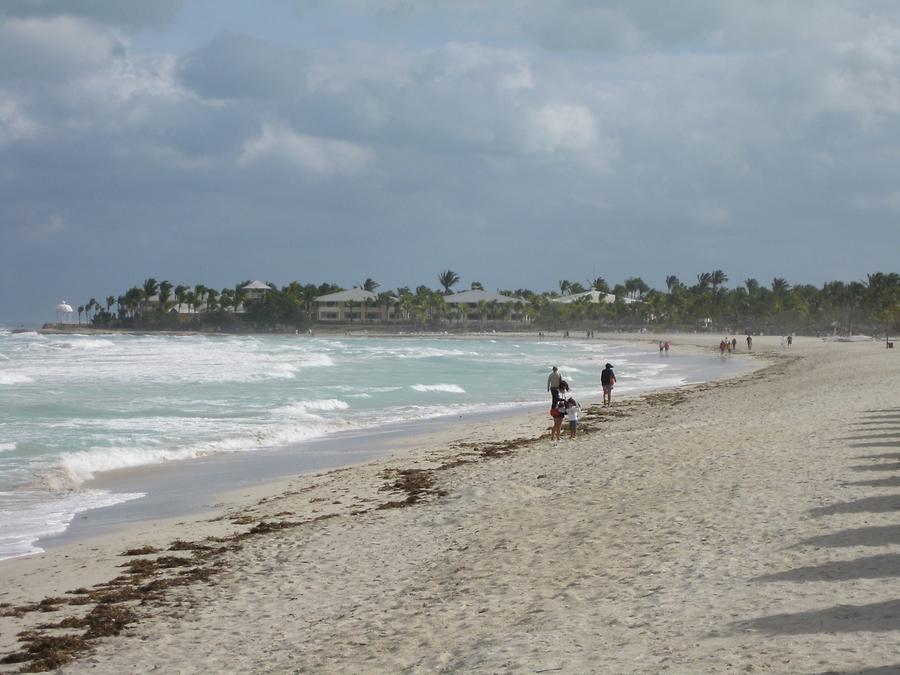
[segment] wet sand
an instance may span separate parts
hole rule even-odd
[[[45,635],[86,637],[87,647],[63,672],[273,672],[522,671],[585,672],[842,672],[897,665],[900,607],[895,584],[900,564],[900,357],[879,343],[828,343],[799,337],[791,350],[779,350],[777,338],[756,338],[754,348],[769,355],[770,367],[739,378],[619,401],[610,409],[588,405],[579,439],[550,442],[543,414],[475,423],[422,437],[418,446],[354,468],[294,478],[226,495],[208,517],[137,524],[117,533],[60,547],[46,554],[1,564],[0,654],[23,647],[18,630],[91,614],[84,626],[44,630]],[[119,557],[127,547],[172,548],[177,550]],[[25,604],[62,596],[38,610]],[[679,336],[672,343],[705,342],[704,338]],[[124,609],[121,615],[94,610],[103,605]],[[119,575],[116,584],[94,587]]]

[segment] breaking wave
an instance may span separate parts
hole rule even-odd
[[[437,392],[452,393],[465,394],[466,392],[463,388],[455,384],[437,384],[433,385],[417,384],[410,387],[413,389],[422,392]]]

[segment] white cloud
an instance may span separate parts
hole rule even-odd
[[[0,144],[31,138],[39,131],[39,124],[28,116],[21,101],[8,92],[0,91]]]
[[[590,152],[598,146],[598,134],[596,122],[590,109],[581,104],[557,103],[549,103],[531,110],[528,114],[528,132],[527,145],[531,151],[541,153],[576,152]]]
[[[347,175],[363,173],[372,170],[375,164],[375,154],[371,150],[347,141],[320,138],[302,133],[297,133],[283,126],[266,124],[259,136],[245,143],[239,160],[240,164],[252,164],[267,160],[280,160],[315,174],[326,175]]]

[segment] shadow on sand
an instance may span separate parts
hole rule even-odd
[[[840,483],[842,487],[855,486],[878,488],[885,488],[900,487],[900,476],[892,476],[892,477],[881,479],[876,479],[865,481],[857,481]]]
[[[854,471],[895,471],[900,470],[900,463],[892,463],[888,464],[877,464],[855,465],[848,468]]]
[[[808,513],[813,517],[821,517],[838,514],[855,513],[886,513],[900,510],[900,495],[885,495],[865,498],[849,502],[843,502],[811,509]]]
[[[825,609],[794,613],[776,614],[745,621],[737,622],[733,625],[739,629],[760,631],[768,633],[792,635],[835,632],[856,632],[860,631],[881,632],[900,630],[900,600],[891,600],[867,605],[839,605]]]
[[[813,547],[845,547],[868,546],[885,546],[895,544],[900,544],[900,525],[890,525],[886,526],[876,526],[848,529],[825,535],[810,538],[795,544],[790,548]]]
[[[756,577],[754,581],[768,582],[781,581],[803,582],[820,581],[845,581],[855,579],[867,579],[900,577],[900,554],[881,554],[847,561],[834,561]]]

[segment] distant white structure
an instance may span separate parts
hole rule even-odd
[[[272,290],[272,288],[261,281],[256,280],[243,286],[241,290],[243,291],[245,296],[248,301],[261,301],[265,299],[266,293]]]
[[[482,322],[490,316],[490,321],[494,321],[502,317],[511,320],[519,320],[523,318],[522,314],[514,308],[520,307],[521,299],[479,289],[471,289],[444,297],[444,302],[457,308],[459,321],[478,320]],[[506,310],[496,314],[490,314],[486,316],[483,308],[492,308],[496,305],[513,305]]]
[[[56,305],[57,324],[69,323],[73,323],[72,319],[74,312],[73,308],[64,300]]]
[[[586,292],[567,295],[552,299],[552,302],[564,304],[569,304],[574,303],[586,298],[588,303],[595,304],[615,304],[617,296],[610,293],[605,293],[595,290],[591,290]],[[626,304],[630,304],[640,302],[632,297],[622,296],[622,301]]]
[[[399,317],[395,298],[383,304],[378,304],[378,297],[376,293],[359,288],[354,288],[349,290],[319,296],[314,299],[317,305],[317,321],[352,321],[356,320],[373,321],[387,321],[394,320]]]

